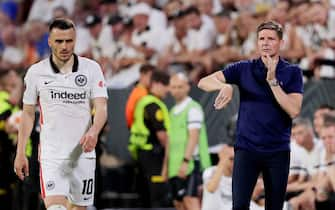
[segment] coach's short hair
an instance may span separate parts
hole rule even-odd
[[[259,32],[266,29],[270,30],[274,30],[278,36],[280,40],[283,38],[283,30],[282,26],[278,23],[274,21],[266,21],[268,22],[264,22],[260,24],[257,28],[257,37],[259,33]]]
[[[64,18],[56,18],[58,19],[55,19],[50,23],[49,28],[49,32],[53,31],[51,30],[55,28],[56,28],[64,30],[71,29],[71,28],[75,29],[75,25],[74,24],[70,19]]]

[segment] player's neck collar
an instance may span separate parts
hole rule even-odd
[[[53,71],[55,72],[53,73],[60,73],[60,71],[56,64],[54,63],[52,59],[52,55],[51,54],[49,58],[50,64],[51,66]],[[77,72],[78,70],[78,56],[75,54],[73,54],[74,58],[74,60],[72,68],[72,72]]]

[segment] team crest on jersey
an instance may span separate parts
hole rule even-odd
[[[75,81],[76,85],[81,87],[86,85],[87,83],[87,77],[85,75],[79,74],[81,75],[77,75],[75,78]]]
[[[53,181],[48,181],[46,184],[46,190],[48,190],[49,191],[54,189],[55,187],[55,182]]]

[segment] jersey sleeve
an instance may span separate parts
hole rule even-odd
[[[159,106],[157,104],[153,103],[148,105],[145,108],[145,112],[144,114],[146,122],[150,123],[150,127],[157,131],[166,130],[166,129],[164,125],[164,117],[163,112]]]
[[[293,66],[287,71],[290,71],[291,75],[291,76],[287,83],[283,88],[284,89],[286,93],[303,93],[303,78],[301,69],[297,66]]]
[[[91,81],[92,81],[91,85],[92,85],[91,93],[91,97],[94,98],[101,97],[108,98],[107,90],[105,80],[102,71],[101,67],[97,64],[94,65],[94,70],[91,75],[92,79]]]
[[[203,121],[204,119],[202,110],[198,107],[197,108],[193,107],[195,108],[191,108],[188,113],[188,127],[189,129],[196,128],[200,129]]]
[[[222,70],[221,70],[224,75],[226,82],[227,83],[231,84],[235,84],[238,85],[240,80],[240,75],[241,67],[242,67],[240,62],[236,62],[238,63],[234,63],[230,64]]]
[[[34,71],[31,66],[31,68],[29,68],[24,78],[24,86],[25,88],[23,96],[23,103],[26,104],[30,105],[34,105],[37,103],[38,93],[37,85],[38,79],[36,79],[36,75],[34,75]]]

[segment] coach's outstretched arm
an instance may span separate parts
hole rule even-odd
[[[91,127],[85,134],[80,141],[80,143],[82,146],[84,152],[90,152],[94,150],[96,146],[98,140],[98,136],[103,127],[106,122],[107,118],[107,99],[103,97],[98,97],[93,99],[94,106],[95,110],[94,118],[93,119],[93,123]]]
[[[217,90],[221,90],[225,85],[225,78],[222,72],[221,71],[217,71],[199,80],[198,87],[203,90],[208,92]]]
[[[232,85],[225,83],[225,79],[224,75],[221,71],[217,71],[201,79],[198,84],[198,87],[203,90],[208,92],[213,91],[220,90],[220,91],[215,100],[215,101],[214,105],[215,109],[220,109],[224,107],[229,103],[232,98],[233,93],[233,89]]]
[[[35,105],[30,105],[24,104],[23,106],[23,110],[22,114],[21,121],[19,128],[18,136],[17,151],[14,163],[14,169],[18,177],[22,180],[23,180],[25,176],[29,176],[29,167],[28,160],[25,153],[26,147],[27,142],[29,138],[34,124],[35,116]]]

